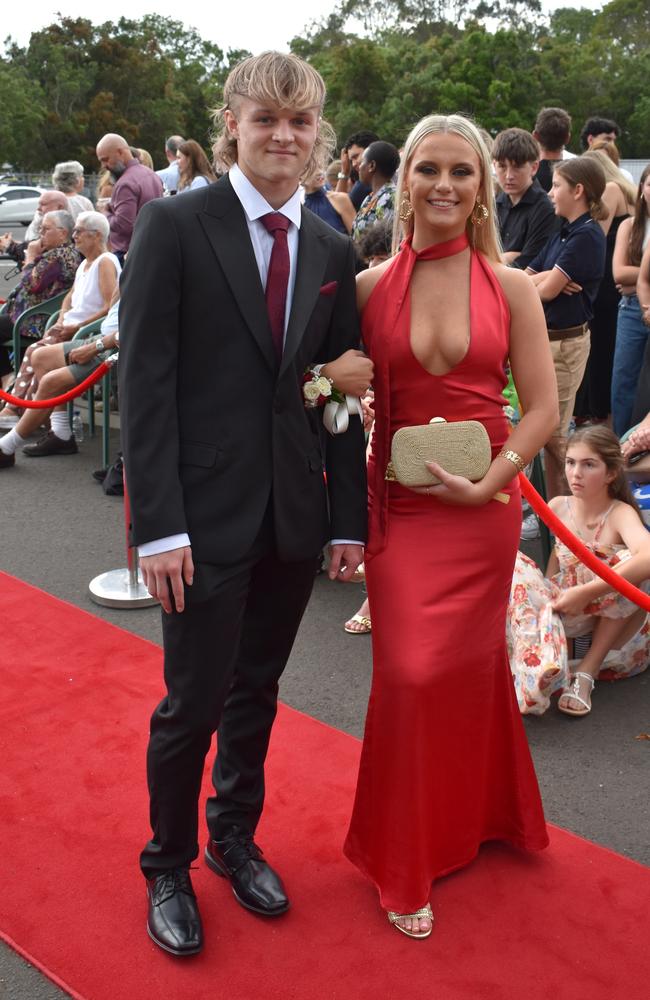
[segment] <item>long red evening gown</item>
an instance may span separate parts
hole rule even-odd
[[[366,559],[366,575],[373,625],[373,677],[353,815],[344,850],[351,861],[378,886],[382,907],[408,914],[428,901],[433,880],[471,862],[485,840],[504,840],[529,851],[545,848],[548,838],[536,779],[510,673],[505,640],[506,612],[521,522],[519,490],[516,478],[505,489],[511,499],[507,505],[493,499],[482,507],[451,506],[384,480],[392,434],[401,426],[426,423],[433,417],[480,420],[487,428],[495,455],[507,439],[507,424],[503,414],[504,366],[508,357],[509,313],[507,301],[489,264],[479,253],[471,251],[470,291],[470,344],[465,358],[445,376],[430,375],[414,357],[410,344],[409,280],[415,261],[463,252],[468,242],[465,235],[415,254],[407,240],[373,290],[362,317],[363,338],[375,365],[375,434],[370,465],[370,536]]]

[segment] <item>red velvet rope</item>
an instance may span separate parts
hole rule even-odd
[[[101,379],[110,370],[111,364],[104,360],[99,367],[78,385],[62,395],[48,399],[34,400],[26,400],[7,393],[0,389],[0,399],[18,408],[33,409],[49,409],[65,403],[77,397]]]
[[[634,585],[622,577],[591,552],[567,527],[553,512],[525,476],[520,472],[519,479],[522,492],[532,508],[542,519],[553,533],[569,548],[578,559],[613,589],[644,610],[650,612],[650,597]]]

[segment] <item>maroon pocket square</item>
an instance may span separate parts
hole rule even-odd
[[[335,294],[337,290],[338,286],[338,281],[333,281],[322,285],[318,294],[328,296]]]

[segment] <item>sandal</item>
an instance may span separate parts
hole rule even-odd
[[[343,625],[346,633],[358,635],[371,633],[371,617],[363,616],[357,613]],[[361,628],[348,627],[354,622],[359,624]]]
[[[418,939],[423,939],[431,936],[433,925],[433,915],[431,906],[428,902],[425,906],[412,913],[399,913],[392,911],[387,911],[388,921],[398,930],[407,936]],[[408,918],[413,919],[428,918],[431,922],[431,927],[426,931],[413,932],[408,930],[401,926],[397,921]]]
[[[595,684],[594,678],[588,673],[581,671],[577,671],[573,676],[569,687],[565,688],[562,693],[558,702],[558,706],[559,710],[566,714],[574,716],[583,716],[590,713],[591,709],[591,698],[587,702],[580,694],[580,678],[589,682],[589,689],[587,693],[590,696]],[[562,705],[562,698],[570,698],[578,702],[584,707],[581,709],[570,708]]]

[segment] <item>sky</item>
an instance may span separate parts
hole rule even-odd
[[[33,0],[24,6],[17,3],[8,4],[0,16],[0,43],[10,36],[21,45],[26,45],[32,32],[51,24],[58,19],[57,11],[68,17],[88,17],[98,23],[108,20],[117,21],[122,15],[136,20],[155,9],[157,14],[186,22],[186,26],[196,28],[202,37],[216,43],[223,49],[246,49],[255,53],[271,48],[286,50],[291,39],[302,33],[306,25],[330,13],[336,5],[336,0],[282,0],[279,4],[264,0],[244,0],[206,5],[199,9],[197,3],[188,18],[184,18],[177,0],[157,0],[154,9],[147,0],[114,0],[108,5],[100,4],[101,14],[96,14],[87,2],[68,3],[63,0]],[[602,8],[606,0],[542,0],[546,10],[564,6],[585,7],[592,9]]]

